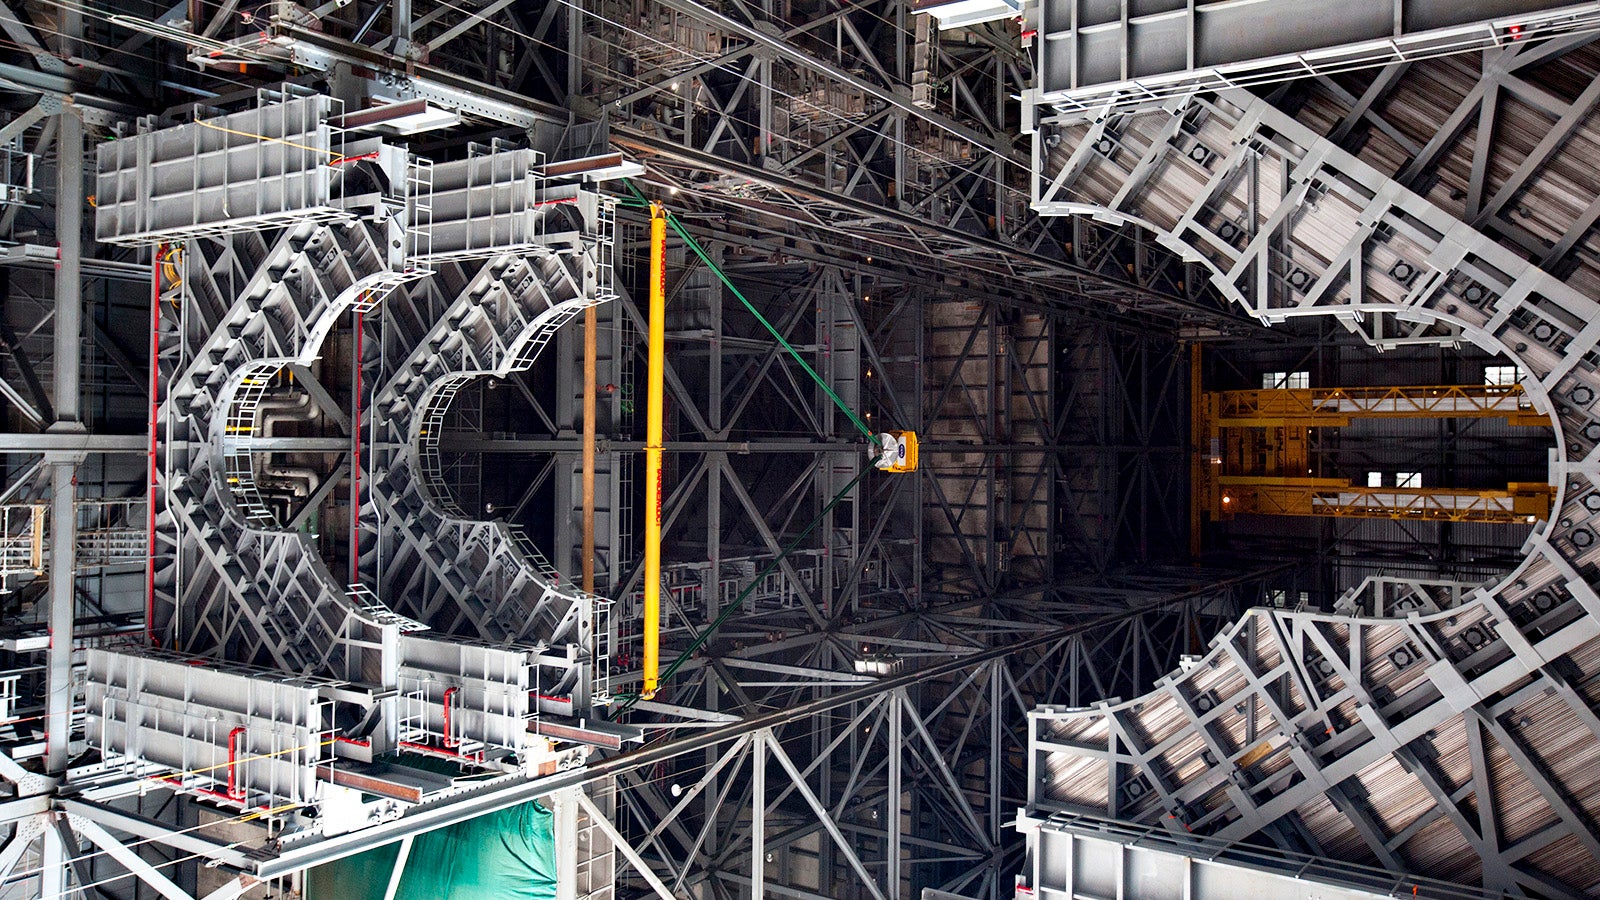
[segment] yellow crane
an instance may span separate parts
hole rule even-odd
[[[1191,517],[1193,550],[1198,551],[1199,526],[1205,515],[1220,521],[1241,513],[1497,523],[1530,522],[1549,516],[1554,489],[1546,483],[1510,483],[1503,489],[1464,489],[1405,486],[1360,486],[1345,479],[1314,477],[1310,460],[1311,429],[1344,427],[1357,419],[1503,418],[1517,426],[1547,426],[1549,420],[1534,408],[1520,385],[1445,385],[1365,387],[1295,388],[1201,392],[1199,354],[1196,347],[1191,378],[1196,400],[1193,421],[1196,442]]]

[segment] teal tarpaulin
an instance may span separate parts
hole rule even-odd
[[[531,802],[417,836],[404,868],[395,900],[553,900],[556,896],[556,873],[552,814],[536,802]],[[383,900],[400,845],[391,844],[312,869],[308,874],[307,900]]]

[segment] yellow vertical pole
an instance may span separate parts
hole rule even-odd
[[[666,217],[659,205],[651,203],[647,386],[646,483],[648,500],[645,521],[644,616],[643,630],[644,646],[642,698],[652,698],[659,686],[659,653],[662,513],[663,501],[663,431],[665,331],[665,251]]]

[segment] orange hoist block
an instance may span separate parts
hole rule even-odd
[[[881,433],[875,436],[873,446],[874,450],[873,461],[876,467],[884,471],[900,473],[916,471],[918,461],[918,446],[916,434],[910,430]]]

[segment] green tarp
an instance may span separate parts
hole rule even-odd
[[[556,871],[551,813],[536,802],[531,802],[417,836],[404,869],[395,900],[553,900],[556,896]],[[383,900],[400,845],[391,844],[312,869],[308,875],[306,900]]]

